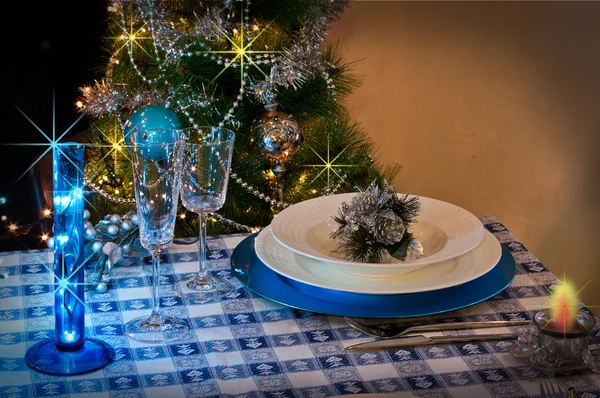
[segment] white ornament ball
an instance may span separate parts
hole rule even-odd
[[[53,237],[49,237],[47,240],[47,247],[50,249],[54,249],[54,239]]]
[[[91,228],[93,227],[93,224],[88,220],[86,220],[83,225],[84,227],[84,229]]]
[[[97,233],[96,229],[92,227],[85,229],[85,237],[90,240],[93,240],[95,237]]]
[[[114,237],[119,233],[119,230],[117,226],[115,225],[110,225],[107,229],[107,231],[106,231],[109,236]]]
[[[92,251],[95,253],[100,253],[102,249],[103,245],[102,242],[98,241],[95,241],[92,245]]]
[[[84,209],[83,212],[83,220],[86,221],[90,219],[91,215],[89,211],[90,210]]]
[[[139,223],[139,216],[137,215],[133,215],[131,218],[131,223],[132,221],[133,225],[137,226]]]
[[[131,221],[129,220],[124,220],[121,224],[121,229],[122,227],[123,231],[129,231],[131,230],[133,225]]]
[[[121,223],[121,219],[120,215],[116,214],[114,214],[110,216],[110,223],[113,224],[117,225]]]
[[[95,291],[102,294],[107,292],[108,288],[107,284],[105,282],[101,282],[96,286]]]

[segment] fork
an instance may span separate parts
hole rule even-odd
[[[563,389],[556,383],[540,381],[540,392],[542,398],[567,398],[567,397]],[[554,384],[556,384],[556,388],[555,390]]]
[[[478,328],[490,328],[500,326],[510,326],[529,325],[531,321],[518,320],[516,321],[494,321],[472,322],[452,322],[432,324],[417,325],[413,326],[394,325],[384,328],[376,326],[372,326],[366,325],[352,318],[344,317],[346,323],[351,327],[362,332],[384,339],[399,337],[416,332],[422,332],[446,330],[452,330]]]

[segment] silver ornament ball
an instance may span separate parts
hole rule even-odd
[[[128,244],[124,244],[121,248],[124,254],[126,254],[130,252],[131,248],[131,244],[127,243]]]
[[[107,231],[106,231],[109,236],[114,237],[119,233],[119,228],[115,225],[110,225],[107,229]]]
[[[50,249],[54,249],[54,239],[53,237],[49,237],[47,240],[47,247]]]
[[[139,223],[139,216],[136,214],[131,217],[131,221],[133,225],[137,226]]]
[[[102,242],[98,241],[95,241],[92,245],[92,251],[95,253],[100,253],[103,247],[103,246]]]
[[[104,282],[100,282],[95,288],[96,292],[101,293],[99,294],[105,293],[107,292],[108,288],[107,284]]]
[[[83,211],[83,220],[86,221],[90,219],[91,215],[89,210],[85,209]]]
[[[92,227],[85,229],[85,237],[89,240],[93,240],[95,237],[97,233],[96,229]]]
[[[121,224],[121,229],[122,227],[123,231],[129,231],[131,230],[133,225],[131,221],[129,220],[124,220]]]
[[[251,129],[252,141],[260,152],[270,163],[276,167],[283,167],[292,157],[299,148],[303,140],[302,132],[299,126],[292,116],[275,110],[273,107],[264,115],[254,123]]]
[[[84,230],[88,228],[92,228],[93,226],[93,225],[89,220],[85,220],[83,225],[84,229]]]
[[[113,224],[117,225],[121,223],[121,219],[120,215],[116,214],[112,214],[114,215],[111,215],[109,220],[111,224]]]

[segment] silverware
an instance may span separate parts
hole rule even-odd
[[[540,381],[540,392],[542,398],[567,398],[567,397],[563,389],[557,383]],[[556,389],[554,386],[556,383]]]
[[[345,350],[362,351],[368,351],[372,350],[394,348],[409,347],[439,344],[448,344],[461,342],[478,341],[484,341],[510,339],[517,338],[518,334],[508,333],[503,333],[499,334],[462,335],[448,336],[433,336],[429,337],[422,335],[405,336],[395,339],[388,339],[371,341],[348,346]]]
[[[501,326],[511,326],[528,325],[532,321],[493,321],[471,322],[457,322],[417,325],[413,326],[393,325],[386,327],[367,325],[353,318],[345,317],[346,323],[351,327],[362,332],[381,338],[386,339],[404,336],[411,333],[420,332],[467,329],[476,328],[489,328]]]

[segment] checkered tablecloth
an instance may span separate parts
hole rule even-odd
[[[113,268],[113,279],[107,293],[89,293],[87,300],[86,328],[88,335],[103,339],[115,348],[116,360],[106,367],[93,373],[69,377],[50,376],[31,371],[24,362],[25,351],[39,340],[53,336],[53,301],[51,279],[45,265],[51,268],[51,251],[45,250],[0,253],[0,272],[8,276],[0,281],[0,398],[49,396],[90,397],[155,397],[159,398],[228,396],[251,397],[323,397],[364,393],[406,393],[423,397],[539,397],[539,381],[547,377],[523,360],[514,357],[506,350],[515,342],[502,341],[365,352],[344,351],[344,346],[371,339],[346,325],[342,318],[316,314],[288,308],[255,295],[239,283],[230,271],[229,256],[246,234],[209,237],[210,271],[233,280],[239,288],[219,303],[186,305],[172,293],[170,286],[178,278],[197,269],[197,245],[174,245],[164,254],[161,305],[166,312],[188,319],[193,328],[187,339],[166,346],[136,343],[123,335],[123,324],[131,318],[150,313],[150,268],[142,265]],[[557,280],[496,218],[481,217],[482,222],[514,256],[518,264],[517,275],[511,285],[496,297],[469,308],[432,317],[445,320],[530,319],[537,308],[547,303],[547,289]],[[586,370],[559,378],[564,387],[573,386],[587,398],[600,397],[600,376]],[[599,337],[598,328],[592,332]]]

